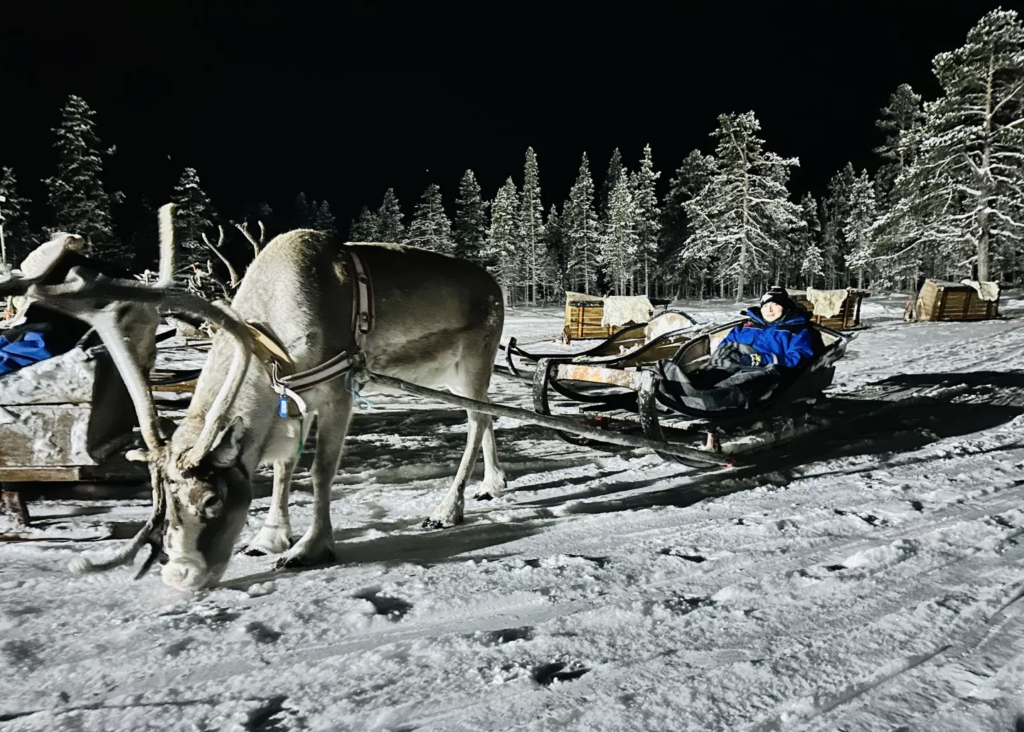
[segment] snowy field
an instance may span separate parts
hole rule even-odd
[[[466,524],[441,532],[419,528],[448,485],[464,446],[465,416],[416,399],[366,394],[373,406],[356,416],[331,503],[339,564],[301,572],[273,573],[272,559],[238,556],[221,587],[190,598],[163,585],[156,571],[135,583],[127,570],[75,577],[65,568],[76,552],[110,550],[148,516],[148,500],[46,500],[30,504],[38,523],[23,542],[0,542],[0,728],[5,731],[336,730],[810,730],[959,732],[1024,729],[1024,579],[1024,300],[1012,294],[1002,302],[1006,318],[982,323],[902,323],[904,297],[868,299],[862,315],[867,324],[838,366],[834,392],[862,390],[882,381],[965,386],[955,400],[897,408],[849,433],[830,433],[789,447],[770,465],[705,473],[663,462],[647,451],[596,452],[562,443],[535,426],[499,419],[498,440],[512,493],[500,502],[468,502]],[[553,338],[561,326],[559,309],[509,313],[505,331],[526,343]],[[300,534],[311,520],[308,472],[300,472],[292,500],[292,526]],[[500,403],[529,407],[528,386],[496,376],[491,391]],[[703,320],[732,319],[735,305],[693,302],[686,308]],[[269,509],[269,483],[263,480],[243,540],[255,533]]]

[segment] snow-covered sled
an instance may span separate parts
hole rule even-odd
[[[783,378],[749,404],[713,409],[701,408],[700,401],[683,397],[665,385],[655,366],[660,358],[672,361],[685,374],[692,374],[709,360],[713,351],[740,319],[689,338],[671,354],[659,349],[640,350],[629,359],[609,360],[547,357],[538,362],[534,380],[534,407],[537,414],[554,415],[556,406],[563,414],[568,410],[589,414],[592,426],[613,431],[642,434],[651,441],[727,453],[737,454],[797,436],[810,428],[802,418],[809,407],[833,381],[836,362],[844,356],[851,336],[818,324],[810,325],[819,338],[817,353],[802,369],[786,372]],[[566,433],[558,433],[569,442],[599,447],[601,441]],[[697,464],[686,455],[658,453],[687,464]],[[694,446],[694,436],[701,437]]]
[[[623,328],[593,347],[570,355],[563,351],[529,351],[518,345],[517,339],[513,336],[500,349],[504,354],[505,364],[495,367],[498,372],[520,378],[532,378],[532,372],[542,358],[569,358],[578,362],[630,362],[637,359],[648,359],[657,354],[668,352],[675,353],[680,346],[706,330],[693,317],[681,310],[671,309],[652,317],[649,321]]]

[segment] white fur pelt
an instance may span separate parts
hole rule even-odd
[[[848,295],[848,290],[844,289],[826,290],[819,290],[812,288],[807,288],[807,298],[812,304],[814,308],[813,315],[825,318],[830,318],[835,316],[841,311],[842,306]]]
[[[85,244],[84,238],[63,232],[58,232],[53,239],[37,247],[27,255],[21,264],[20,269],[25,277],[33,278],[42,275],[57,262],[65,251],[83,251]]]
[[[998,284],[994,282],[980,281],[965,279],[960,283],[970,286],[977,291],[981,300],[986,301],[997,301],[999,297],[1000,289]]]
[[[675,313],[665,313],[648,324],[645,330],[645,340],[648,342],[663,334],[693,326],[691,321],[682,315]]]
[[[632,323],[637,324],[649,321],[655,310],[646,296],[608,296],[603,299],[603,307],[602,326],[618,326]]]

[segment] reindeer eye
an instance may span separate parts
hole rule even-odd
[[[210,492],[202,501],[199,507],[199,511],[200,515],[209,518],[215,518],[220,515],[223,508],[223,502],[219,495]]]

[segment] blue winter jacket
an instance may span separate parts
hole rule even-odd
[[[773,364],[790,368],[796,368],[805,364],[815,354],[813,333],[809,326],[805,312],[798,310],[789,310],[778,320],[770,324],[765,322],[758,307],[752,307],[744,313],[748,316],[748,321],[734,328],[723,341],[749,345],[756,351],[759,358],[751,358],[751,363],[745,365],[767,366]]]

